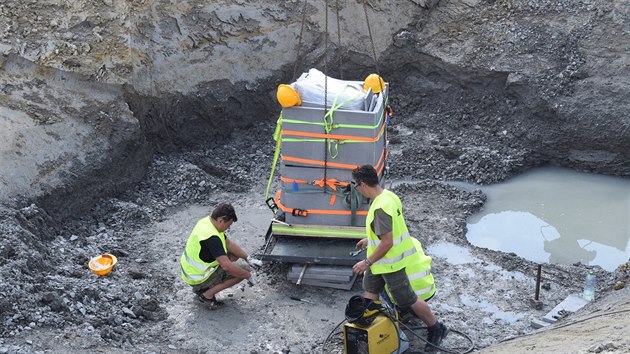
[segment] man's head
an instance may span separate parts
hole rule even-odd
[[[370,165],[364,165],[354,169],[352,172],[352,177],[357,185],[364,183],[371,187],[375,187],[379,182],[378,176],[376,171],[374,167]]]
[[[221,232],[226,230],[230,227],[232,223],[237,221],[237,217],[234,209],[232,205],[228,203],[221,203],[214,209],[210,217],[214,222],[215,225]]]
[[[364,197],[371,198],[380,193],[380,188],[378,176],[376,171],[373,166],[369,165],[364,165],[353,169],[352,174],[353,182],[355,185],[356,190],[360,192]]]

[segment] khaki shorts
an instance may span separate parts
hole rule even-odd
[[[386,283],[394,300],[401,308],[405,308],[414,304],[418,299],[410,284],[408,277],[404,268],[395,272],[380,274],[372,274],[369,268],[364,274],[363,283],[364,290],[371,293],[380,294],[383,290]]]
[[[206,280],[202,283],[192,286],[193,292],[199,294],[230,279],[235,278],[229,274],[218,265],[218,269]],[[245,269],[245,262],[241,259],[236,261],[238,266]]]

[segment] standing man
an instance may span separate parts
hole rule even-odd
[[[437,291],[431,271],[431,257],[425,254],[419,240],[415,238],[412,238],[416,251],[411,262],[405,269],[407,275],[412,289],[420,299],[426,302],[432,298]],[[387,300],[394,305],[403,313],[407,312],[400,308],[393,299],[390,291],[386,283],[383,293],[382,291],[380,294],[383,300]],[[367,248],[368,242],[367,238],[364,238],[357,243],[356,248],[360,250]]]
[[[364,165],[353,169],[352,174],[354,186],[363,196],[372,200],[366,221],[367,245],[367,259],[357,262],[353,267],[353,272],[364,275],[363,281],[364,293],[365,298],[373,301],[379,299],[379,293],[387,286],[395,302],[402,308],[410,308],[412,312],[428,326],[428,341],[432,346],[439,346],[443,339],[448,335],[449,329],[437,320],[426,303],[416,295],[411,286],[405,269],[412,264],[417,251],[412,238],[409,234],[402,212],[402,204],[398,196],[389,190],[384,189],[380,186],[377,173],[372,165]]]
[[[184,282],[190,285],[200,301],[209,303],[212,309],[220,305],[215,296],[218,292],[233,286],[246,279],[250,285],[254,285],[256,281],[255,275],[247,264],[255,268],[262,266],[262,262],[249,256],[239,245],[227,238],[224,234],[237,219],[233,206],[226,203],[218,205],[210,215],[198,221],[187,241],[185,249],[180,259],[181,269],[181,276]],[[246,264],[238,259],[246,260]]]

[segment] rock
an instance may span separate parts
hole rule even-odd
[[[616,290],[620,290],[624,288],[625,286],[625,282],[623,281],[618,281],[614,284],[613,289]]]
[[[535,309],[537,310],[541,310],[542,309],[544,305],[542,301],[533,299],[530,298],[530,306]]]
[[[122,310],[123,313],[128,316],[134,318],[136,318],[136,316],[133,311],[132,311],[128,308],[127,307],[123,307]]]

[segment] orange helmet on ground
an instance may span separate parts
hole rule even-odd
[[[100,276],[106,275],[110,273],[113,267],[117,262],[117,258],[111,254],[107,253],[92,258],[89,262],[88,266],[94,273]]]

